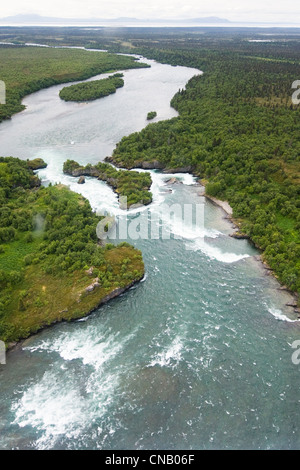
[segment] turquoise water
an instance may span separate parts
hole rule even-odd
[[[17,349],[7,354],[7,365],[0,366],[0,448],[31,449],[300,449],[299,389],[300,366],[292,362],[292,343],[300,338],[299,323],[294,321],[291,308],[285,306],[289,296],[278,290],[278,283],[265,273],[257,258],[257,252],[246,240],[235,240],[229,236],[233,229],[222,210],[201,197],[201,189],[190,175],[175,175],[182,184],[171,185],[167,181],[170,176],[152,170],[154,202],[148,207],[130,212],[127,221],[130,233],[135,235],[131,243],[142,250],[146,268],[145,278],[136,286],[80,321],[56,325],[27,340]],[[89,198],[95,211],[107,209],[116,215],[119,225],[126,214],[118,209],[115,195],[104,183],[88,178],[85,185],[77,185],[76,179],[62,175],[60,162],[75,155],[83,161],[89,162],[88,150],[92,148],[94,157],[103,158],[98,135],[92,138],[94,125],[84,117],[81,144],[70,144],[72,129],[67,127],[68,120],[81,119],[81,107],[72,108],[69,115],[47,116],[42,110],[51,107],[53,89],[48,89],[28,97],[31,104],[27,110],[3,125],[6,131],[2,147],[12,155],[24,145],[25,158],[43,155],[50,166],[39,174],[46,181],[62,181]],[[164,234],[159,239],[139,238],[137,224],[156,227],[163,204],[189,205],[193,211],[200,207],[201,225],[175,219],[163,220]],[[149,73],[149,81],[156,90],[163,89],[160,102],[169,99],[165,94],[170,76],[174,87],[181,88],[194,71],[183,68],[163,66],[151,62],[154,68],[141,71],[130,71],[132,91],[139,80],[134,74]],[[144,108],[149,110],[150,96],[139,116],[141,126],[145,124]],[[93,116],[102,115],[100,101],[91,108]],[[115,144],[120,135],[107,135],[107,146]],[[39,128],[33,124],[42,114],[46,118]],[[65,144],[50,137],[60,131]],[[31,123],[32,130],[27,129],[24,120]]]

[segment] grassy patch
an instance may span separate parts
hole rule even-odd
[[[26,234],[21,234],[19,240],[13,241],[10,243],[3,244],[4,253],[0,254],[0,269],[7,271],[19,270],[24,267],[24,256],[28,255],[37,251],[40,244],[42,240],[42,237],[33,238],[33,241],[29,243],[25,240]]]
[[[92,291],[87,293],[86,288],[95,282],[95,278],[83,270],[72,272],[74,273],[56,276],[46,274],[39,266],[31,266],[26,268],[24,278],[21,283],[16,285],[5,313],[0,320],[7,324],[7,330],[11,332],[5,341],[10,341],[24,338],[46,326],[62,320],[68,321],[85,316],[99,306],[104,299],[117,289],[124,289],[143,277],[144,267],[140,253],[132,247],[125,247],[119,246],[107,251],[105,257],[113,278],[110,286],[105,287],[101,284]],[[126,264],[126,278],[122,274],[122,268]]]

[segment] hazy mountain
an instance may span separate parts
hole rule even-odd
[[[109,23],[132,24],[162,23],[175,24],[183,23],[188,24],[211,24],[230,23],[229,20],[216,17],[209,17],[186,19],[142,19],[126,17],[106,19],[96,18],[69,18],[47,17],[34,14],[21,14],[2,18],[0,18],[0,24],[7,24],[5,25],[14,24],[30,25],[61,24],[66,25],[95,24],[100,25]]]
[[[232,23],[227,19],[225,19],[217,17],[212,16],[212,17],[197,18],[182,20],[177,20],[179,21],[183,21],[186,23],[190,22],[195,23],[201,23],[203,24],[208,23],[212,24],[213,23]]]

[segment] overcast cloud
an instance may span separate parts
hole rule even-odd
[[[0,11],[0,18],[18,14],[36,14],[47,16],[70,18],[85,18],[94,17],[101,18],[134,17],[144,19],[158,18],[163,19],[170,18],[180,18],[184,19],[208,16],[217,16],[234,21],[283,22],[298,22],[300,27],[300,3],[293,0],[189,0],[62,0],[53,0],[49,1],[37,0],[11,0],[7,2],[1,2]]]

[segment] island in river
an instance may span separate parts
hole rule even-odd
[[[77,102],[90,101],[104,97],[116,92],[117,89],[124,86],[123,74],[118,73],[104,79],[89,81],[80,83],[62,88],[62,89],[59,93],[60,98],[66,101],[73,101]]]
[[[152,196],[150,189],[152,182],[150,173],[118,169],[107,163],[100,162],[95,165],[89,164],[85,166],[80,165],[73,160],[67,160],[63,166],[63,173],[76,177],[89,176],[95,177],[105,182],[118,194],[121,208],[126,209],[139,205],[147,205],[152,202]]]

